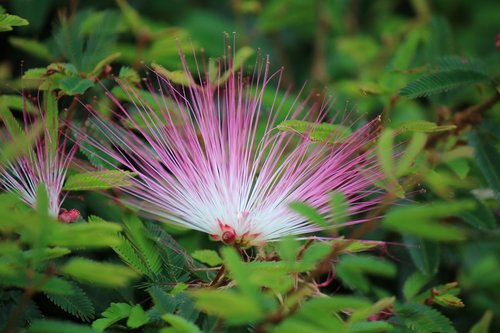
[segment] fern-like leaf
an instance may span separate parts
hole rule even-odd
[[[117,187],[123,187],[132,185],[130,178],[134,176],[134,173],[128,171],[118,170],[106,170],[104,171],[99,171],[82,173],[73,175],[68,178],[64,186],[64,190],[71,190],[75,191],[84,190],[90,190],[107,189]]]
[[[155,274],[150,270],[146,261],[141,254],[131,242],[130,240],[121,234],[116,235],[120,240],[120,242],[112,246],[113,250],[120,256],[122,260],[137,271],[145,275],[151,276]],[[88,223],[108,223],[103,219],[94,215],[90,215],[88,219]]]
[[[136,217],[130,217],[125,220],[127,235],[131,242],[143,259],[149,271],[155,274],[159,274],[161,267],[161,258],[155,245],[154,241],[150,239],[147,233],[146,229],[140,220]]]
[[[158,246],[160,255],[165,268],[163,274],[168,280],[176,282],[185,282],[189,277],[190,270],[195,266],[194,260],[160,225],[151,223],[146,225],[147,228],[151,237]]]
[[[46,297],[52,302],[60,308],[66,312],[84,321],[88,322],[94,318],[95,314],[95,310],[91,300],[83,290],[74,283],[70,282],[73,290],[73,294],[69,295],[62,295],[50,293],[45,293]]]
[[[142,274],[150,276],[152,272],[149,269],[144,261],[135,249],[128,239],[120,235],[122,242],[118,245],[113,247],[113,250],[130,266],[136,270],[142,273]]]
[[[438,311],[423,304],[405,304],[405,305],[398,307],[395,312],[397,315],[403,322],[406,327],[417,333],[433,333],[437,332],[444,333],[457,333],[450,320]]]
[[[115,170],[120,163],[101,150],[94,146],[87,140],[79,140],[79,137],[83,136],[84,137],[88,136],[93,138],[104,145],[110,145],[109,139],[102,133],[108,133],[104,126],[96,121],[88,120],[83,124],[75,122],[75,128],[79,128],[76,132],[77,134],[75,139],[78,140],[81,153],[86,156],[90,163],[97,168],[102,169]],[[119,129],[112,129],[117,131]]]
[[[490,77],[483,73],[472,70],[465,70],[460,69],[456,70],[452,70],[440,71],[425,75],[416,80],[409,83],[399,91],[401,95],[411,98],[423,97],[447,91],[468,85],[479,83],[490,82]]]
[[[481,61],[477,59],[470,59],[458,56],[453,55],[451,56],[445,56],[438,59],[437,64],[437,69],[441,71],[458,70],[469,70],[481,73],[487,75],[487,68],[485,64]]]

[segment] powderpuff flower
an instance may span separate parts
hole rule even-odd
[[[0,183],[6,190],[18,194],[23,201],[33,208],[37,206],[37,191],[42,182],[47,190],[48,202],[48,212],[53,217],[64,223],[70,223],[76,221],[80,215],[76,209],[67,210],[61,207],[63,200],[61,193],[68,168],[77,149],[76,144],[67,151],[66,133],[58,128],[57,114],[50,116],[39,111],[40,117],[44,126],[40,134],[36,139],[31,149],[18,156],[12,161],[4,165],[0,164]],[[2,108],[2,118],[9,128],[7,137],[2,138],[7,143],[12,142],[19,135],[29,136],[30,124],[34,123],[34,113],[25,110],[23,114],[24,126],[17,126],[17,122],[8,109]],[[3,148],[0,148],[0,155],[4,154]],[[54,99],[48,103],[57,103]],[[4,147],[3,143],[0,147]]]
[[[346,138],[344,130],[332,131],[328,142],[317,142],[311,134],[328,113],[328,103],[307,108],[307,100],[301,103],[296,99],[291,109],[284,109],[284,99],[279,99],[277,89],[271,94],[275,100],[264,107],[263,99],[271,81],[280,82],[282,70],[270,74],[268,61],[258,61],[251,76],[245,77],[240,71],[233,71],[231,57],[227,55],[217,74],[191,75],[185,59],[182,54],[184,83],[178,85],[156,72],[154,84],[148,84],[154,100],[148,99],[136,88],[123,82],[118,81],[132,103],[122,104],[108,92],[116,107],[114,114],[123,126],[113,125],[90,106],[86,106],[93,115],[92,125],[99,130],[98,135],[87,138],[89,144],[100,152],[96,157],[106,154],[109,167],[130,169],[135,175],[131,186],[123,189],[126,194],[124,201],[148,216],[158,220],[207,233],[215,240],[238,246],[256,245],[290,235],[302,235],[320,230],[326,226],[315,225],[289,208],[290,203],[296,201],[305,202],[332,220],[332,227],[364,222],[359,214],[368,210],[379,202],[379,191],[373,184],[383,178],[373,152],[373,141],[377,134],[378,121],[374,120],[355,131]],[[329,206],[329,194],[333,191],[343,193],[349,206],[348,214],[358,219],[337,224]],[[278,118],[292,120],[312,120],[309,132],[296,133],[278,128]],[[345,117],[339,121],[345,125]]]

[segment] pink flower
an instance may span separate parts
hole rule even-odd
[[[57,128],[57,115],[50,119],[44,119],[47,115],[40,111],[40,116],[44,122],[44,128],[41,135],[37,138],[32,149],[26,153],[21,155],[4,167],[0,166],[0,184],[9,191],[16,193],[31,207],[35,208],[37,203],[37,190],[41,183],[45,185],[47,192],[49,205],[48,210],[50,215],[55,218],[59,218],[61,211],[61,205],[63,200],[61,194],[68,167],[77,149],[77,145],[73,145],[67,152],[66,141],[66,134]],[[24,124],[23,128],[19,127],[19,131],[23,131],[27,134],[30,130],[30,124],[35,116],[25,111],[23,113]],[[79,217],[73,212],[71,216],[71,221],[64,221],[67,223],[75,221]],[[13,139],[11,132],[10,137],[5,141],[8,142]]]
[[[379,201],[378,190],[373,185],[383,177],[370,144],[376,136],[377,120],[370,122],[342,141],[340,131],[331,133],[332,144],[313,142],[307,133],[298,134],[277,129],[278,117],[289,119],[312,119],[316,125],[327,115],[327,105],[308,109],[305,102],[295,102],[291,109],[285,110],[277,93],[271,107],[265,108],[263,104],[264,93],[271,80],[280,82],[282,70],[270,76],[268,63],[257,65],[252,78],[248,79],[232,71],[230,58],[212,83],[208,74],[196,78],[190,75],[184,60],[184,71],[189,83],[178,87],[160,75],[155,76],[160,90],[156,92],[150,87],[156,102],[148,103],[134,87],[121,83],[122,88],[133,102],[129,105],[120,104],[116,98],[110,95],[118,110],[115,114],[125,126],[116,127],[88,107],[94,115],[94,123],[106,140],[89,137],[89,143],[115,160],[113,167],[124,167],[134,172],[133,186],[123,189],[128,195],[125,201],[152,218],[206,233],[225,243],[246,246],[277,239],[287,235],[299,235],[323,229],[290,209],[289,204],[294,201],[303,201],[316,208],[328,218],[335,218],[329,211],[329,193],[335,191],[343,193],[350,207],[349,214],[354,215],[369,209]],[[364,222],[358,218],[341,224],[346,225]],[[228,80],[222,83],[225,71],[230,74]]]

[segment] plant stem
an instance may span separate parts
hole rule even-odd
[[[4,332],[7,333],[14,333],[15,331],[16,325],[17,323],[20,319],[28,303],[33,295],[34,295],[35,291],[31,286],[27,286],[29,287],[25,288],[24,292],[20,300],[16,306],[16,307],[7,324]]]
[[[352,240],[339,243],[333,243],[330,253],[316,265],[315,269],[303,280],[299,288],[291,288],[286,294],[288,298],[290,298],[297,294],[301,294],[305,288],[310,288],[308,285],[330,269],[331,262],[338,254],[340,252],[351,244]],[[259,333],[263,333],[267,332],[266,326],[269,324],[279,323],[296,312],[298,308],[298,302],[290,305],[282,304],[277,310],[268,316],[255,328],[254,332]],[[285,308],[289,305],[289,309]]]
[[[6,333],[15,333],[15,328],[30,300],[37,291],[55,274],[55,270],[53,266],[49,264],[46,271],[45,275],[37,285],[32,285],[32,275],[33,275],[31,270],[27,272],[29,282],[28,286],[24,290],[24,292],[21,298],[13,312],[8,322],[4,331]]]
[[[472,106],[460,112],[456,112],[453,118],[453,124],[458,127],[453,131],[445,132],[436,134],[430,137],[426,145],[427,148],[435,146],[438,142],[448,137],[450,134],[457,133],[464,129],[470,125],[475,125],[480,123],[483,113],[491,108],[500,101],[500,93],[496,92],[494,95],[484,102],[480,104]]]
[[[212,282],[210,283],[209,287],[217,287],[225,272],[225,267],[223,264],[219,270],[216,276]]]

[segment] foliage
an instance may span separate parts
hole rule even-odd
[[[0,8],[0,42],[3,50],[0,63],[0,166],[7,166],[17,157],[30,151],[45,126],[49,126],[54,143],[59,128],[72,125],[75,130],[63,138],[80,149],[64,183],[65,208],[79,210],[82,218],[66,225],[48,214],[47,183],[37,189],[37,209],[29,208],[16,194],[0,192],[0,330],[7,332],[249,332],[445,332],[486,333],[500,331],[500,255],[498,220],[500,209],[499,63],[498,6],[494,0],[432,2],[427,0],[395,2],[252,0],[194,2],[174,1],[36,1],[12,0]],[[304,202],[292,202],[289,208],[327,231],[299,239],[290,238],[248,249],[225,247],[198,233],[148,219],[120,201],[136,176],[127,170],[107,170],[114,162],[90,145],[84,135],[96,135],[98,123],[88,121],[90,103],[108,121],[128,125],[145,121],[131,111],[131,119],[118,119],[110,94],[133,111],[134,100],[123,87],[135,87],[139,99],[152,102],[160,98],[151,71],[162,74],[181,90],[200,84],[196,71],[206,72],[213,87],[226,83],[232,71],[255,77],[254,64],[268,60],[283,85],[262,93],[263,109],[278,108],[277,121],[285,119],[289,111],[310,107],[326,116],[323,123],[311,123],[307,119],[282,121],[273,131],[291,132],[291,143],[300,136],[308,138],[312,144],[334,149],[350,139],[355,129],[378,117],[378,139],[358,149],[372,153],[385,177],[376,186],[384,194],[376,208],[353,215],[346,197],[332,188],[329,208],[321,212]],[[232,57],[232,66],[223,67],[222,54]],[[176,106],[167,97],[162,101],[168,109]],[[26,117],[30,119],[27,134],[21,125]],[[105,132],[96,138],[104,144],[108,142]],[[186,76],[182,66],[187,66],[195,75]],[[351,217],[363,223],[348,225]],[[224,32],[236,32],[235,41]],[[170,119],[178,127],[183,119]],[[160,120],[164,111],[154,109]],[[40,118],[37,108],[45,110]],[[12,139],[4,140],[7,131]]]

